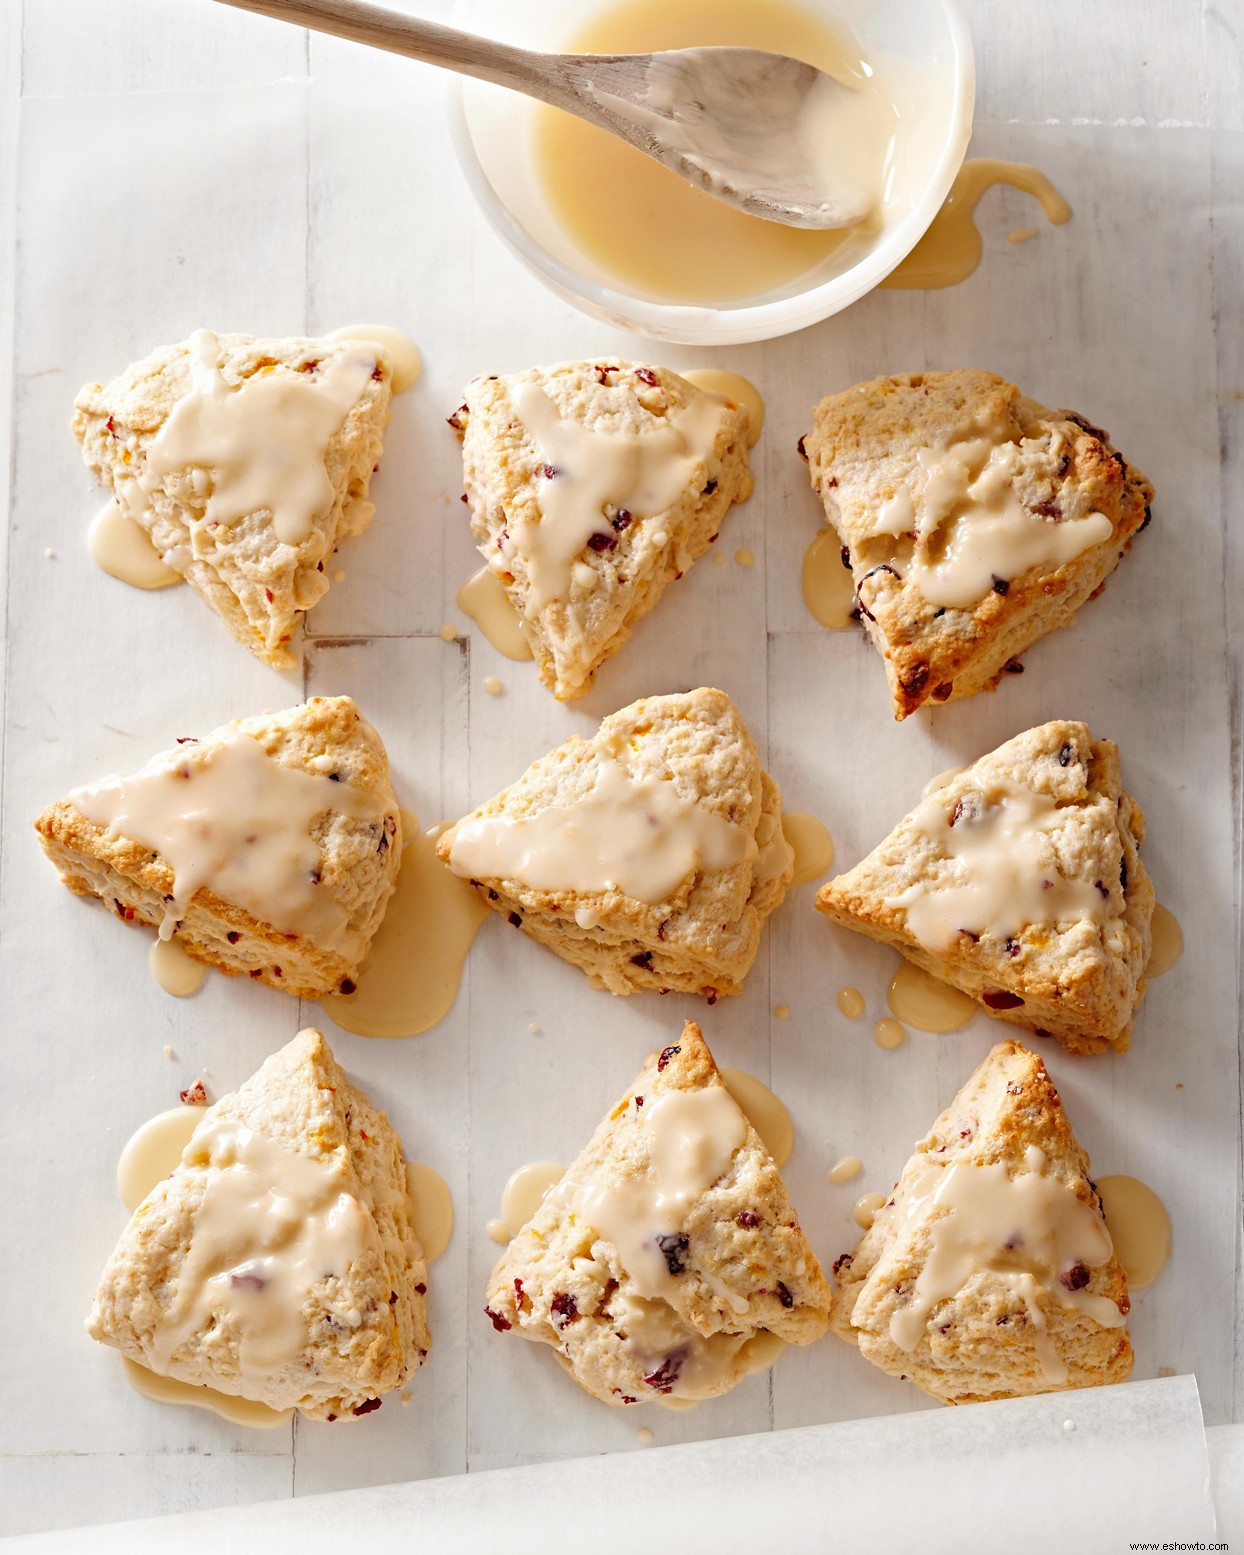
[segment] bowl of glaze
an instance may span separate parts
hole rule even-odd
[[[971,38],[958,0],[803,0],[798,9],[858,42],[863,57],[893,64],[912,90],[884,172],[886,196],[871,230],[851,233],[800,271],[748,293],[702,301],[662,294],[662,287],[615,273],[576,236],[555,203],[544,158],[551,110],[525,97],[481,82],[456,78],[450,88],[451,132],[456,154],[473,195],[490,224],[516,256],[558,295],[589,315],[654,339],[697,345],[723,345],[771,338],[805,328],[849,306],[880,283],[920,241],[947,195],[965,155],[971,129],[975,79]],[[454,24],[521,47],[552,51],[576,49],[586,22],[621,8],[618,0],[459,0]],[[763,16],[767,0],[749,0]],[[755,38],[754,47],[777,46]]]

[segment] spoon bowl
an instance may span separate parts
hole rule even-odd
[[[758,217],[808,229],[823,230],[853,225],[869,214],[873,201],[864,191],[825,173],[825,158],[816,156],[816,127],[833,112],[833,99],[848,96],[851,89],[812,65],[784,55],[740,47],[704,47],[634,55],[560,56],[562,70],[597,112],[579,115],[609,130],[714,197]]]

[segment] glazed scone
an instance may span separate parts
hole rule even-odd
[[[814,413],[814,430],[801,441],[813,485],[849,556],[860,617],[883,661],[899,720],[927,701],[943,702],[995,687],[1004,673],[1021,670],[1017,656],[1050,631],[1069,623],[1079,606],[1098,592],[1148,520],[1154,491],[1144,476],[1110,445],[1109,436],[1073,412],[1046,409],[991,372],[962,369],[877,378],[821,400]]]
[[[933,791],[856,867],[828,882],[817,895],[815,906],[833,920],[897,948],[907,959],[979,1001],[994,1016],[1059,1040],[1073,1054],[1127,1049],[1136,1009],[1146,993],[1155,892],[1137,850],[1144,837],[1144,813],[1122,786],[1117,748],[1111,741],[1094,741],[1084,723],[1054,721],[1019,734]]]
[[[747,411],[741,406],[698,388],[666,368],[602,359],[473,379],[463,404],[449,419],[463,441],[464,481],[474,539],[522,619],[543,682],[563,701],[586,694],[598,667],[615,653],[662,594],[714,541],[732,503],[747,499],[753,484],[747,461]]]
[[[97,897],[121,919],[172,933],[189,956],[232,975],[245,973],[293,996],[314,999],[329,992],[349,992],[393,892],[401,856],[401,823],[383,743],[349,697],[314,698],[287,711],[239,720],[157,755],[138,773],[84,786],[46,809],[35,824],[42,846],[72,892]]]
[[[237,1091],[221,1098],[199,1121],[176,1169],[139,1204],[105,1267],[87,1325],[88,1334],[157,1374],[327,1420],[366,1414],[421,1366],[429,1347],[424,1254],[410,1223],[401,1141],[389,1122],[343,1074],[320,1032],[307,1029],[269,1059]]]
[[[537,762],[515,783],[455,825],[437,843],[438,854],[456,874],[469,879],[491,908],[615,995],[653,988],[716,995],[738,993],[755,957],[764,919],[779,905],[793,876],[793,853],[782,832],[780,793],[761,765],[756,747],[731,699],[719,690],[703,688],[688,693],[643,699],[607,717],[590,741],[575,736]]]
[[[275,668],[297,663],[288,646],[300,618],[329,588],[328,562],[341,541],[366,529],[375,510],[367,497],[389,415],[393,371],[383,350],[369,342],[298,338],[267,339],[199,331],[186,341],[158,349],[106,384],[90,383],[78,393],[72,425],[88,465],[147,534],[166,565],[182,575],[224,621],[235,638]]]
[[[552,1346],[561,1364],[584,1389],[611,1406],[708,1398],[727,1392],[750,1372],[768,1367],[786,1344],[808,1345],[826,1333],[832,1297],[818,1262],[799,1225],[780,1172],[759,1136],[726,1090],[698,1026],[688,1021],[678,1042],[650,1056],[640,1074],[527,1226],[512,1240],[489,1279],[487,1313],[495,1328]]]
[[[1038,1057],[1009,1041],[995,1047],[916,1148],[891,1198],[855,1248],[835,1263],[834,1330],[888,1374],[909,1378],[928,1394],[954,1404],[1108,1384],[1127,1378],[1134,1355],[1125,1323],[1129,1305],[1125,1273],[1113,1251],[1086,1154],[1075,1139],[1058,1094]]]

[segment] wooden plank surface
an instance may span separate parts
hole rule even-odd
[[[4,1323],[22,1337],[1,1377],[0,1499],[8,1532],[630,1448],[645,1423],[662,1443],[929,1406],[830,1339],[695,1413],[604,1412],[533,1347],[499,1341],[478,1311],[495,1248],[483,1233],[510,1168],[529,1158],[568,1159],[653,1047],[695,1015],[720,1058],[772,1081],[797,1123],[788,1181],[806,1229],[826,1262],[854,1240],[853,1198],[893,1180],[912,1143],[1003,1029],[987,1021],[886,1054],[869,1037],[895,957],[822,923],[800,887],[773,920],[743,995],[712,1008],[677,996],[612,1001],[496,919],[482,928],[457,1007],[439,1029],[413,1042],[367,1043],[271,991],[212,976],[192,1001],[170,1001],[146,977],[146,939],[59,889],[28,829],[40,807],[77,781],[137,763],[172,737],[316,692],[350,691],[384,733],[402,800],[427,823],[456,815],[511,780],[530,759],[638,695],[712,682],[736,697],[790,806],[823,817],[847,866],[879,838],[932,774],[1047,716],[1078,716],[1121,743],[1126,777],[1149,815],[1148,866],[1188,936],[1184,963],[1152,989],[1126,1059],[1047,1059],[1098,1172],[1131,1172],[1154,1184],[1174,1214],[1177,1253],[1162,1281],[1133,1304],[1138,1376],[1195,1369],[1210,1422],[1239,1418],[1239,800],[1241,375],[1239,7],[1043,1],[1023,8],[971,3],[980,85],[975,151],[1037,162],[1072,201],[1077,220],[1015,248],[1005,234],[1040,219],[1021,195],[997,190],[980,207],[987,260],[966,286],[936,294],[879,293],[803,335],[726,352],[663,349],[671,366],[732,365],[763,386],[770,423],[756,454],[757,493],[723,532],[725,564],[699,563],[579,702],[564,708],[475,634],[452,600],[475,561],[460,501],[459,453],[444,420],[471,374],[645,346],[573,312],[517,267],[475,210],[454,165],[435,73],[193,0],[131,0],[120,12],[82,0],[29,0],[0,19],[0,342],[13,341],[0,384],[0,426],[11,429],[0,932],[8,1107],[6,1237],[27,1277],[6,1282]],[[323,1022],[340,1057],[453,1189],[458,1229],[430,1281],[434,1355],[410,1392],[352,1431],[311,1424],[263,1435],[137,1399],[81,1327],[96,1274],[123,1221],[112,1172],[127,1133],[202,1071],[215,1095],[239,1081],[303,1022]],[[897,727],[889,720],[879,664],[861,637],[816,629],[799,598],[798,563],[821,518],[793,446],[820,395],[882,370],[987,365],[1107,426],[1159,489],[1155,525],[1079,624],[1029,653],[1021,680]],[[396,406],[375,491],[379,514],[310,624],[303,671],[279,677],[245,655],[187,590],[138,596],[94,570],[81,542],[99,501],[65,426],[76,387],[199,325],[282,333],[362,321],[396,323],[424,347],[425,375]],[[832,996],[847,981],[866,992],[868,1018],[845,1021]],[[845,1152],[865,1158],[861,1180],[834,1188],[824,1173]]]

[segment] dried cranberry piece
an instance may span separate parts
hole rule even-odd
[[[1104,444],[1109,441],[1108,433],[1093,425],[1077,413],[1069,411],[1064,411],[1065,418],[1078,426],[1084,431]]]
[[[664,1394],[671,1393],[682,1366],[682,1355],[672,1355],[666,1357],[659,1368],[643,1379],[645,1384]]]
[[[659,382],[658,376],[651,368],[645,367],[637,367],[634,371],[635,377],[648,386],[657,386]]]
[[[719,996],[718,992],[715,988],[709,987],[706,991],[707,998],[706,1002],[710,1007],[714,1006],[717,1001]]]
[[[227,940],[231,945],[239,942],[241,936],[238,931],[228,931],[226,935]]]
[[[457,431],[464,431],[465,425],[464,414],[469,416],[469,412],[467,404],[463,402],[454,413],[447,418],[447,423]]]
[[[901,576],[891,564],[883,563],[869,569],[857,583],[855,593],[856,605],[869,620],[875,621],[875,617],[863,603],[860,592],[863,584],[877,572],[887,572],[901,582]],[[926,682],[929,675],[927,665],[922,665],[917,667],[923,670]]]
[[[1071,1292],[1083,1289],[1089,1284],[1091,1276],[1087,1267],[1082,1262],[1078,1262],[1061,1272],[1059,1278],[1062,1285]]]
[[[207,1094],[201,1079],[196,1079],[192,1086],[178,1092],[181,1102],[188,1105],[204,1105],[207,1101]]]
[[[778,1282],[775,1287],[775,1293],[784,1309],[791,1309],[794,1304],[794,1297],[786,1285],[782,1282]]]
[[[659,940],[664,942],[666,939],[666,930],[669,920],[665,919],[658,925],[657,936]]]
[[[672,1045],[665,1048],[662,1052],[659,1058],[657,1068],[659,1072],[663,1071],[673,1056],[681,1052],[681,1046],[677,1045]]]
[[[589,537],[587,544],[590,549],[598,553],[608,552],[616,548],[618,542],[615,534],[609,534],[602,532],[596,532]]]
[[[620,509],[610,521],[613,528],[616,532],[622,532],[629,527],[633,520],[633,515],[627,509]]]
[[[343,978],[339,986],[339,990],[342,995],[349,995],[354,993],[356,989],[356,985],[353,980],[347,977]]]
[[[357,1405],[353,1407],[352,1412],[353,1416],[363,1416],[380,1408],[382,1403],[381,1398],[372,1398],[363,1401]]]
[[[832,1267],[832,1271],[836,1277],[843,1269],[849,1269],[853,1261],[853,1253],[847,1252],[839,1256],[835,1261]]]
[[[414,1288],[417,1294],[422,1295],[426,1295],[427,1288],[425,1283],[419,1282]]]
[[[487,1305],[484,1310],[497,1332],[503,1332],[512,1329],[512,1324],[504,1315],[494,1311]]]
[[[575,1298],[570,1293],[556,1293],[551,1302],[551,1310],[555,1317],[560,1318],[559,1326],[563,1329],[570,1324],[579,1319],[580,1315]]]
[[[799,457],[807,463],[808,457],[805,444],[806,435],[802,435],[798,440],[796,446]]]
[[[714,479],[710,479],[703,488],[702,493],[703,496],[710,496],[717,490],[718,482]]]
[[[840,549],[840,560],[843,567],[849,571],[852,565],[850,552],[848,546],[844,545]]]
[[[748,1208],[739,1212],[735,1218],[737,1225],[745,1229],[753,1229],[761,1223],[761,1217],[756,1213]]]
[[[972,792],[966,795],[957,802],[947,823],[952,827],[962,821],[972,822],[981,819],[982,810],[979,793]]]
[[[508,921],[512,926],[521,927],[523,920],[520,914],[513,910],[508,916]]]
[[[1025,1001],[1022,997],[1004,990],[986,990],[982,995],[982,1002],[989,1008],[995,1010],[1007,1010],[1017,1008],[1023,1005]]]
[[[652,970],[652,952],[648,950],[632,956],[630,959],[631,963],[645,970]]]
[[[559,470],[554,466],[546,463],[541,466],[540,474],[546,479],[551,480],[558,476]]]
[[[1009,956],[1014,957],[1020,955],[1021,946],[1018,940],[1012,936],[1008,936],[1005,942],[1005,948]]]
[[[1148,528],[1152,520],[1152,513],[1150,505],[1146,505],[1144,512],[1144,518],[1136,533],[1141,533]]]
[[[1058,756],[1059,766],[1065,768],[1070,765],[1073,755],[1073,746],[1068,742],[1063,745],[1060,750]]]
[[[657,1245],[666,1262],[669,1273],[673,1276],[679,1275],[685,1271],[684,1257],[689,1247],[689,1237],[684,1233],[669,1233],[660,1235],[656,1239]]]
[[[1003,665],[1003,672],[1010,674],[1021,674],[1025,671],[1022,663],[1016,658],[1012,657]]]
[[[992,590],[997,594],[1004,597],[1009,593],[1010,582],[995,575],[992,579]]]

